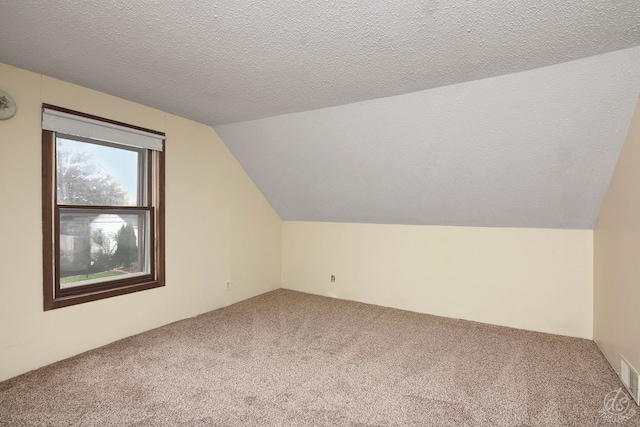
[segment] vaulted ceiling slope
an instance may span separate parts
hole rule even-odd
[[[216,130],[284,220],[483,226],[592,229],[594,225],[640,92],[640,49],[633,48],[534,70],[364,102],[234,124],[216,126]]]
[[[255,1],[220,2],[215,0],[111,2],[0,0],[0,61],[122,97],[214,126],[283,219],[422,224],[573,228],[592,228],[639,90],[640,3],[636,0],[459,1],[431,0],[409,2],[344,0],[259,2]]]

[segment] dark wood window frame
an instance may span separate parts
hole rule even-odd
[[[164,262],[165,258],[164,183],[165,168],[164,164],[165,148],[164,142],[162,151],[143,149],[146,153],[146,200],[144,205],[132,208],[124,207],[90,206],[66,206],[57,204],[57,198],[55,152],[55,131],[42,130],[42,205],[43,231],[43,277],[44,307],[45,311],[140,291],[165,286],[165,273]],[[150,270],[147,274],[95,283],[88,285],[61,289],[59,277],[60,244],[59,237],[60,209],[94,212],[149,212],[150,248]],[[162,136],[163,133],[43,103],[44,108]]]

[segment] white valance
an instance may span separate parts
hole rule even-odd
[[[43,129],[81,137],[90,138],[130,147],[149,149],[158,151],[162,151],[163,142],[166,138],[165,136],[102,121],[45,108],[43,109],[42,126]]]

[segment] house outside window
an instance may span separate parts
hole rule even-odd
[[[43,155],[44,309],[48,310],[147,289],[164,286],[164,165],[163,160],[164,134],[45,104],[43,111],[42,131]]]

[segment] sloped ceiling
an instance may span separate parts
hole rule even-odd
[[[303,220],[516,227],[592,228],[640,90],[640,4],[637,0],[605,1],[413,1],[276,1],[272,2],[164,1],[0,1],[0,61],[89,87],[212,125],[284,220]]]
[[[234,124],[215,126],[217,131],[284,220],[554,228],[593,228],[640,91],[640,46],[629,49],[529,71],[364,102]]]

